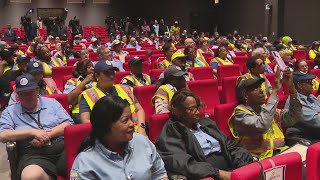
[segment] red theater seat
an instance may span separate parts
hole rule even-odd
[[[284,179],[289,180],[301,180],[302,178],[302,166],[301,157],[299,153],[293,152],[294,153],[290,153],[277,156],[260,161],[263,167],[264,172],[269,170],[275,166],[285,166]],[[260,171],[260,166],[259,164],[255,162],[232,171],[231,175],[231,179],[234,180],[257,180],[259,179]]]
[[[246,52],[235,52],[235,55],[238,56],[246,56]]]
[[[136,87],[134,92],[136,97],[138,100],[140,104],[143,108],[145,112],[146,120],[150,120],[151,115],[153,115],[155,111],[154,107],[152,104],[152,98],[157,89],[156,90],[156,85],[151,85],[147,86],[144,86]]]
[[[304,50],[294,50],[293,53],[293,58],[296,58],[297,60],[304,59],[305,61],[306,57],[306,51]]]
[[[235,56],[237,57],[232,57],[232,59],[234,63],[235,64],[239,64],[240,72],[245,73],[247,73],[248,69],[247,71],[246,63],[248,59],[248,56]]]
[[[64,86],[63,81],[62,83],[63,77],[63,76],[70,75],[72,74],[72,70],[76,67],[74,66],[65,66],[63,67],[53,67],[52,70],[52,77],[54,81],[55,81],[57,86],[60,91],[62,91]]]
[[[237,80],[239,76],[234,76],[230,77],[226,77],[222,79],[222,103],[228,103],[237,102],[236,91],[236,86]]]
[[[74,161],[77,155],[77,153],[78,149],[83,141],[89,134],[91,130],[91,125],[90,123],[87,123],[83,124],[79,124],[71,126],[67,126],[64,130],[64,142],[66,158],[67,168],[68,177],[70,177],[70,172]]]
[[[214,76],[212,67],[208,66],[210,67],[204,67],[190,68],[187,70],[193,74],[195,80],[213,79],[215,78]]]
[[[126,71],[124,72],[115,72],[115,84],[119,84],[124,77],[130,74],[130,71]]]
[[[143,57],[143,55],[147,57],[148,57],[148,51],[144,50],[139,50],[141,51],[131,51],[130,50],[129,55],[133,55],[137,56],[142,55]],[[145,60],[147,60],[146,58]]]
[[[75,66],[73,65],[81,59],[79,58],[76,58],[72,59],[68,59],[67,62],[67,66]]]
[[[308,147],[306,158],[306,180],[320,180],[320,143],[316,143]]]
[[[231,140],[233,139],[233,137],[229,129],[228,125],[228,121],[231,116],[233,113],[234,109],[237,105],[237,102],[233,102],[235,103],[224,104],[218,105],[215,107],[213,119],[216,123],[220,130]]]
[[[218,81],[220,86],[222,82],[222,80],[224,77],[238,76],[240,75],[240,71],[239,66],[238,64],[233,64],[235,65],[226,65],[218,66]]]
[[[69,105],[68,98],[66,94],[52,94],[50,95],[42,95],[45,97],[52,98],[56,99],[69,114],[70,114],[70,110]]]
[[[150,65],[148,61],[144,61],[143,64],[143,73],[149,74],[150,72]],[[124,64],[123,62],[123,67],[125,71],[130,71],[130,69],[128,63],[129,62],[125,62]]]
[[[164,72],[165,69],[151,69],[150,72],[150,76],[153,80],[158,81],[160,74]]]
[[[169,118],[169,114],[156,114],[152,115],[149,121],[149,137],[150,141],[154,143],[156,139],[160,134],[164,125],[167,121]]]
[[[125,57],[125,62],[128,62],[131,58],[138,57],[142,59],[144,59],[144,61],[148,61],[148,57],[147,56],[143,54],[138,54],[140,55],[129,55]]]

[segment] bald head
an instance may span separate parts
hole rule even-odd
[[[187,38],[184,42],[185,46],[193,46],[195,43],[192,38]]]
[[[258,57],[262,56],[265,52],[266,51],[262,48],[257,48],[252,52],[252,56]]]

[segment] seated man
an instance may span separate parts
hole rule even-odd
[[[157,68],[160,69],[164,69],[171,65],[172,65],[172,55],[173,55],[175,51],[174,52],[174,48],[171,44],[167,43],[162,47],[165,57],[165,59],[157,64]]]
[[[121,80],[121,84],[126,85],[128,85],[132,87],[143,86],[154,84],[155,84],[154,80],[150,78],[150,76],[144,73],[143,72],[143,66],[142,62],[145,60],[138,57],[134,57],[129,60],[129,64],[128,62],[131,72],[131,74],[126,76]]]
[[[56,84],[54,80],[53,79],[48,77],[46,78],[44,78],[44,74],[43,67],[41,62],[29,62],[27,65],[27,70],[26,72],[32,75],[37,83],[39,87],[39,93],[40,95],[53,94],[61,94],[60,90],[58,89]],[[19,101],[16,91],[16,86],[14,86],[13,89],[13,91],[11,95],[10,100],[8,104],[11,105]]]
[[[39,96],[39,88],[33,76],[29,74],[23,74],[16,79],[16,83],[17,87],[16,91],[21,101],[8,107],[4,110],[0,119],[0,141],[4,143],[12,141],[17,141],[19,160],[16,179],[36,179],[49,180],[57,177],[58,176],[66,176],[66,165],[64,151],[64,145],[63,136],[65,127],[73,124],[72,119],[59,103],[56,100]]]
[[[316,76],[303,73],[298,71],[293,73],[293,81],[298,92],[298,99],[302,105],[302,114],[301,121],[291,128],[287,128],[286,135],[290,137],[297,137],[307,139],[313,141],[320,141],[319,129],[320,131],[320,101],[312,94],[313,90],[312,84],[312,80],[316,78]],[[291,104],[289,97],[284,108],[288,109]]]
[[[112,47],[114,51],[113,50],[112,56],[118,56],[120,61],[123,63],[125,62],[125,56],[127,56],[130,54],[126,51],[122,51],[121,48],[121,42],[119,40],[116,40],[112,41]]]
[[[265,67],[265,71],[266,75],[268,73],[273,73],[273,72],[272,68],[267,64],[272,62],[268,59],[267,54],[263,48],[258,48],[256,49],[252,52],[252,56],[258,57],[259,58],[263,60],[264,62]]]
[[[98,48],[100,47],[99,42],[97,38],[93,37],[92,39],[91,37],[91,43],[87,49],[89,50],[92,49],[94,53],[95,52],[96,53]]]
[[[103,45],[101,46],[97,49],[97,53],[100,59],[100,61],[106,61],[110,62],[112,66],[118,69],[118,71],[122,72],[126,71],[123,69],[123,65],[121,61],[117,59],[113,58],[112,53],[109,48]]]
[[[165,166],[170,178],[170,174],[176,174],[184,176],[188,179],[197,179],[211,177],[218,179],[229,180],[231,175],[231,171],[252,162],[253,158],[249,152],[241,147],[236,143],[228,139],[218,128],[214,121],[205,117],[200,117],[200,109],[202,105],[199,96],[188,90],[183,90],[176,92],[172,98],[170,108],[171,117],[165,124],[160,134],[155,143],[157,149],[165,164]]]
[[[73,49],[72,48],[71,43],[67,41],[68,42],[64,42],[60,45],[62,46],[62,51],[57,52],[57,53],[53,56],[58,58],[62,60],[63,60],[64,64],[65,62],[66,64],[68,59],[80,58],[80,54]]]
[[[272,93],[272,88],[271,84],[264,74],[265,70],[265,64],[263,60],[261,58],[253,56],[254,57],[249,58],[246,64],[247,67],[249,72],[244,75],[239,77],[237,83],[238,84],[241,80],[246,79],[258,79],[263,78],[265,79],[263,83],[261,84],[261,88],[265,94],[265,96],[267,96]]]
[[[127,45],[126,48],[136,48],[137,51],[141,50],[141,46],[138,45],[136,40],[133,36],[132,38],[131,36],[130,41]]]
[[[260,85],[264,82],[264,78],[248,79],[241,79],[236,88],[237,97],[239,104],[235,109],[228,123],[231,133],[236,141],[244,148],[259,157],[260,160],[270,157],[288,148],[285,144],[284,135],[282,131],[282,127],[289,127],[294,125],[299,121],[302,114],[301,105],[297,97],[297,93],[293,83],[291,71],[287,68],[282,76],[284,76],[282,80],[286,83],[289,89],[291,103],[289,107],[280,111],[277,107],[279,100],[277,96],[278,92],[281,88],[280,69],[276,70],[276,76],[274,80],[274,88],[267,102],[265,102],[265,95]]]

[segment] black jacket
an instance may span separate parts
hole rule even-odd
[[[156,140],[155,145],[165,164],[166,170],[170,173],[177,174],[185,176],[189,179],[199,179],[207,177],[219,178],[219,169],[206,162],[206,158],[197,139],[187,127],[178,121],[175,121],[170,119],[165,124],[160,135]],[[227,137],[219,130],[214,121],[208,118],[201,118],[199,122],[201,126],[201,130],[218,140],[220,144],[222,153],[224,154],[230,166],[235,169],[250,163],[254,161],[250,153],[246,150],[242,148],[235,142],[227,139]]]

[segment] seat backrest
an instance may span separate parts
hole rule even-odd
[[[289,95],[278,95],[279,101],[279,102],[277,106],[278,109],[283,109],[287,100],[288,96]]]
[[[145,61],[141,64],[143,64],[143,73],[148,74],[150,73],[150,65],[148,61]],[[128,63],[129,62],[125,62],[124,64],[123,62],[123,69],[126,71],[130,71],[130,69]]]
[[[246,56],[246,52],[235,52],[235,55],[238,56]]]
[[[164,72],[165,69],[151,69],[150,72],[150,76],[153,80],[158,81],[160,74]]]
[[[86,123],[84,124],[80,124],[69,126],[67,126],[64,130],[64,142],[66,158],[67,169],[68,177],[70,177],[70,172],[74,161],[77,155],[77,152],[80,146],[83,141],[89,134],[91,130],[91,125],[90,123]]]
[[[293,58],[297,59],[298,60],[302,59],[306,59],[306,51],[304,50],[294,50],[293,53]]]
[[[149,121],[149,137],[150,141],[154,143],[157,138],[160,134],[164,125],[167,121],[169,118],[169,114],[165,114],[167,113],[163,114],[156,114],[152,115]]]
[[[189,68],[188,71],[192,73],[194,77],[195,80],[213,79],[214,79],[214,77],[213,70],[211,66],[207,67],[203,67]]]
[[[201,99],[201,101],[205,103],[205,109],[212,110],[213,110],[215,106],[220,104],[220,102],[218,94],[218,85],[217,80],[213,79],[207,79],[209,80],[205,80],[189,81],[188,83],[189,89],[198,95]]]
[[[70,114],[70,110],[69,106],[68,97],[66,94],[52,94],[50,95],[43,95],[44,97],[53,98],[59,102],[66,111]]]
[[[228,126],[228,121],[232,114],[237,104],[237,102],[235,102],[231,103],[218,105],[215,107],[213,119],[216,123],[219,128],[229,139],[233,139],[233,137]]]
[[[81,59],[79,58],[76,58],[72,59],[68,59],[67,62],[67,66],[75,66],[73,65]]]
[[[119,84],[124,77],[130,74],[130,71],[126,71],[124,72],[115,72],[115,84]]]
[[[244,73],[242,74],[247,73],[248,69],[247,71],[246,63],[248,59],[248,56],[235,56],[237,57],[232,57],[232,59],[234,63],[235,64],[239,64],[240,72]]]
[[[222,82],[222,80],[224,77],[239,76],[240,74],[240,69],[238,64],[233,64],[235,65],[226,65],[218,66],[218,82],[220,86]]]
[[[156,60],[160,57],[164,57],[163,51],[160,55],[160,53],[158,54],[152,54],[151,57],[151,62],[153,62],[158,61]]]
[[[297,152],[294,152],[290,153],[276,156],[260,161],[263,167],[263,172],[265,172],[272,169],[273,167],[278,166],[285,166],[284,179],[301,180],[302,178],[302,165],[301,158],[300,154],[296,153]],[[256,162],[255,162],[232,171],[231,175],[231,179],[234,180],[255,180],[259,179],[260,171],[260,165]]]
[[[228,103],[237,102],[236,91],[236,85],[238,77],[239,76],[231,76],[233,77],[228,77],[222,78],[222,102],[224,103]]]
[[[136,87],[134,92],[136,97],[138,100],[140,104],[143,108],[145,112],[146,121],[147,120],[149,120],[152,114],[153,115],[155,111],[153,104],[152,106],[152,101],[151,101],[153,96],[156,91],[156,85],[147,85],[149,86],[144,86]]]
[[[320,176],[320,143],[316,143],[308,147],[307,151],[306,160],[306,180],[319,180]]]
[[[136,48],[123,48],[120,50],[127,51],[129,52],[130,55],[130,52],[135,51],[136,51]]]
[[[129,55],[136,56],[140,56],[138,57],[142,56],[146,56],[147,58],[148,54],[148,51],[144,50],[139,50],[141,51],[131,51],[130,50]],[[147,60],[146,58],[145,60]]]
[[[155,55],[155,54],[159,54],[163,55],[163,50],[152,50],[152,54]]]
[[[275,73],[269,73],[264,75],[266,76],[266,77],[269,81],[272,87],[273,85],[274,87],[274,83]],[[278,95],[283,95],[284,93],[283,88],[286,87],[284,83],[283,86],[280,90],[279,89]]]
[[[64,87],[63,81],[62,83],[63,76],[70,75],[72,74],[72,70],[75,69],[75,66],[66,66],[62,67],[53,67],[52,70],[52,78],[55,82],[59,90],[62,91],[63,89],[63,85]]]
[[[315,65],[314,60],[306,60],[307,64],[308,64],[308,68],[311,70],[312,68],[313,70]]]

